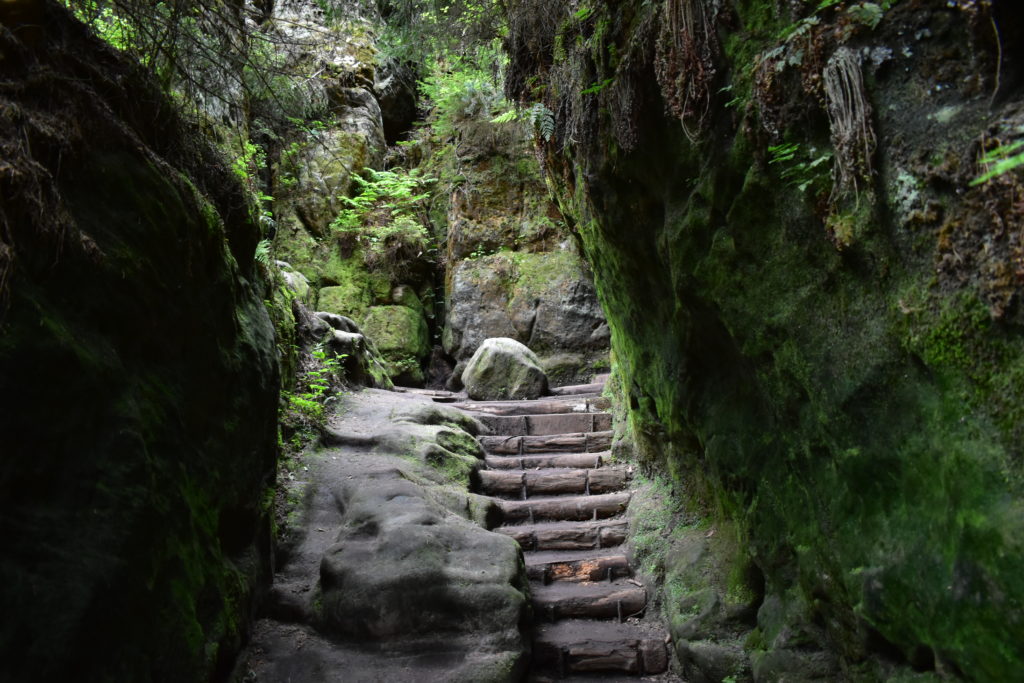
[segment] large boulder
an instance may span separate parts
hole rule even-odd
[[[511,338],[491,338],[484,341],[471,358],[462,375],[462,381],[470,398],[478,400],[534,399],[546,393],[548,384],[547,378],[536,355],[527,347]]]
[[[422,314],[407,306],[397,305],[371,307],[366,314],[363,325],[365,333],[376,345],[384,359],[388,374],[395,382],[403,385],[422,386],[424,379],[421,365],[430,352],[430,347],[428,327]]]

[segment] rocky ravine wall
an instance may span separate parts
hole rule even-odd
[[[1020,138],[1020,11],[1015,4],[908,0],[893,3],[839,2],[815,12],[818,3],[665,1],[587,4],[519,0],[510,4],[510,95],[529,100],[541,89],[557,129],[546,149],[550,176],[585,245],[609,321],[633,431],[645,461],[674,473],[677,495],[704,502],[718,530],[733,528],[732,558],[720,572],[691,572],[707,548],[668,555],[666,609],[685,671],[696,680],[734,675],[772,681],[784,676],[885,677],[892,666],[989,682],[1013,678],[1024,660],[1021,439],[1024,357],[1020,301],[1020,171],[974,186],[980,154]]]
[[[278,370],[273,336],[253,258],[259,234],[242,190],[225,163],[183,125],[153,82],[95,39],[54,2],[11,5],[34,14],[21,28],[5,13],[0,31],[1,111],[0,293],[0,379],[3,464],[0,468],[0,528],[5,542],[0,564],[0,597],[5,615],[0,636],[0,680],[200,681],[226,676],[251,617],[254,592],[270,581],[270,492],[274,470]]]
[[[388,375],[398,384],[460,387],[459,377],[466,362],[486,337],[513,337],[538,351],[554,384],[588,381],[594,372],[607,369],[609,334],[589,272],[545,186],[527,125],[520,122],[494,123],[490,109],[460,116],[451,131],[437,132],[432,114],[416,108],[430,105],[417,99],[416,74],[378,55],[375,41],[382,29],[379,16],[359,17],[356,5],[328,16],[318,4],[294,0],[273,9],[281,59],[301,72],[320,74],[303,85],[310,110],[299,129],[291,131],[270,169],[275,221],[274,254],[307,279],[312,288],[303,298],[313,308],[352,317],[382,353]],[[420,245],[386,236],[386,221],[355,238],[331,226],[349,197],[360,191],[358,176],[387,169],[413,170],[432,179],[417,190],[430,196],[416,222],[423,225],[430,238]],[[412,129],[416,113],[425,114],[425,125]]]
[[[442,340],[444,350],[456,363],[448,386],[461,389],[461,374],[468,360],[488,337],[506,337],[518,340],[537,353],[552,385],[589,382],[594,373],[607,370],[610,337],[588,267],[581,257],[576,242],[568,235],[563,217],[549,196],[527,128],[520,124],[495,124],[486,120],[463,122],[450,156],[462,179],[447,197],[445,256],[445,323]]]

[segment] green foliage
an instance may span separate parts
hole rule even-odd
[[[499,124],[515,121],[527,121],[535,134],[546,142],[550,140],[555,130],[555,119],[554,114],[543,102],[538,102],[525,109],[511,108],[490,120],[491,123]],[[580,94],[592,94],[599,91],[611,83],[612,78],[585,90]]]
[[[261,147],[249,140],[243,140],[241,144],[241,151],[233,160],[231,165],[233,173],[249,186],[255,185],[257,174],[266,168],[266,153]]]
[[[864,2],[850,7],[847,11],[847,15],[857,22],[865,25],[872,29],[876,28],[883,18],[884,10],[882,6],[873,2]]]
[[[510,114],[511,105],[504,97],[501,91],[501,82],[505,61],[505,57],[497,43],[480,47],[469,56],[442,57],[434,61],[427,76],[419,83],[421,93],[432,109],[432,128],[441,139],[456,135],[461,124],[476,121],[503,123],[516,117]]]
[[[366,170],[366,177],[352,176],[359,188],[355,197],[341,197],[346,206],[331,224],[332,233],[343,243],[358,242],[362,248],[367,265],[376,270],[382,270],[396,276],[415,259],[432,256],[437,251],[427,227],[429,193],[426,189],[437,180],[423,176],[417,168],[407,172],[400,168],[389,171]]]
[[[340,387],[344,377],[344,369],[341,364],[346,354],[335,355],[329,353],[318,343],[304,362],[305,368],[297,378],[294,392],[282,391],[279,421],[291,438],[299,436],[299,443],[293,444],[297,446],[301,444],[301,435],[311,437],[323,428],[326,420],[325,406]]]
[[[815,148],[801,145],[797,143],[784,143],[767,148],[770,155],[769,165],[777,165],[782,169],[780,175],[791,186],[805,194],[810,188],[817,192],[823,190],[828,183],[829,175],[829,168],[828,163],[833,157],[831,150],[818,154]]]
[[[554,114],[543,102],[537,102],[528,109],[528,119],[536,134],[546,142],[549,142],[555,131],[555,119]]]
[[[265,239],[258,242],[255,250],[254,257],[255,261],[263,265],[269,265],[271,258],[271,247],[272,245],[270,240]]]
[[[581,91],[581,94],[585,95],[598,93],[606,88],[614,81],[614,77],[610,77],[600,82],[595,82],[588,87]]]
[[[79,20],[91,26],[99,37],[118,50],[129,51],[139,46],[139,36],[132,24],[119,15],[108,5],[103,5],[93,0],[88,0],[84,2],[77,2],[73,0],[63,0],[63,4],[70,9]]]
[[[1024,140],[1018,140],[1007,145],[1000,145],[984,154],[979,160],[980,164],[986,167],[986,171],[971,182],[971,186],[979,186],[995,177],[1011,171],[1024,165]]]
[[[473,54],[478,46],[500,38],[506,31],[505,18],[501,3],[484,0],[382,0],[380,4],[386,27],[378,43],[383,58],[390,57],[409,62],[422,63],[439,56],[464,56]]]

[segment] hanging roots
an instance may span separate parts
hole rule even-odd
[[[841,46],[829,60],[823,71],[823,80],[828,114],[830,121],[832,143],[835,150],[835,177],[836,183],[833,198],[851,191],[856,195],[858,188],[858,179],[868,180],[872,173],[872,159],[876,146],[876,138],[871,125],[871,107],[867,100],[862,76],[860,55],[849,48]]]
[[[662,33],[658,40],[656,66],[656,74],[669,111],[680,120],[688,138],[694,140],[702,128],[711,105],[710,86],[716,74],[714,62],[719,50],[715,26],[719,3],[715,0],[666,0]]]

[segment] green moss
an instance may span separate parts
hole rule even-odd
[[[430,348],[426,322],[423,317],[412,308],[397,305],[393,306],[374,306],[365,314],[364,331],[373,341],[384,356],[395,354],[405,357],[424,358],[429,352]]]
[[[335,253],[320,270],[322,280],[337,283],[331,286],[321,288],[318,293],[317,309],[337,313],[351,317],[361,325],[365,322],[369,309],[379,303],[386,302],[390,299],[390,282],[382,275],[368,272],[358,256],[343,259]]]

